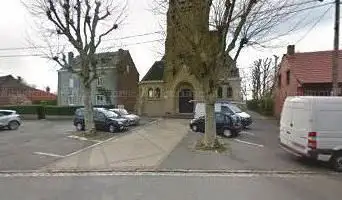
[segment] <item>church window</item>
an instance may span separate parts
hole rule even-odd
[[[219,87],[217,91],[217,96],[218,98],[222,98],[222,92],[223,94],[222,89],[222,87]]]
[[[149,98],[153,98],[153,90],[154,89],[150,88],[148,90],[148,96]]]
[[[227,98],[231,98],[233,95],[233,91],[232,87],[228,87],[227,90]]]
[[[160,98],[160,90],[161,89],[157,88],[155,90],[155,96],[156,98]]]

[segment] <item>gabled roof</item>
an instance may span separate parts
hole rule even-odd
[[[143,78],[142,81],[150,81],[163,80],[163,76],[165,65],[164,61],[158,61],[156,62],[155,62]]]
[[[0,85],[10,78],[14,79],[15,78],[11,75],[7,75],[5,76],[0,76]]]
[[[319,52],[314,52],[296,53],[292,55],[284,55],[283,59],[286,59],[291,72],[301,84],[306,83],[332,83],[332,61],[333,51],[317,51]],[[339,82],[342,82],[342,49],[339,53]]]

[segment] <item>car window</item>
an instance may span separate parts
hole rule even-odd
[[[224,115],[223,115],[220,113],[216,113],[216,122],[221,123],[225,122],[224,121]]]
[[[12,114],[14,112],[5,111],[1,111],[0,114],[0,116],[7,116]]]
[[[106,118],[105,114],[101,112],[97,112],[97,119],[101,121],[104,121]]]
[[[224,118],[224,122],[228,124],[232,123],[231,122],[231,118],[227,115],[225,115]]]
[[[77,111],[76,109],[75,115],[79,116],[83,116],[83,110],[82,109],[78,109]]]
[[[221,106],[221,110],[223,113],[234,114],[234,112],[227,106]]]

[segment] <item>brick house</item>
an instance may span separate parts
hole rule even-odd
[[[123,105],[127,110],[134,111],[136,108],[137,96],[138,92],[139,74],[131,56],[128,50],[121,49],[116,52],[108,52],[96,54],[97,58],[97,71],[99,75],[98,79],[92,83],[92,101],[93,105]],[[77,74],[73,74],[66,70],[62,69],[58,71],[58,105],[65,106],[70,105],[74,105],[78,106],[83,105],[83,94],[80,79]],[[69,61],[75,70],[80,70],[80,60],[78,56],[74,58],[72,53],[69,53]]]
[[[278,69],[277,79],[274,92],[274,98],[275,102],[274,109],[274,115],[279,118],[281,113],[283,104],[287,96],[303,96],[301,95],[310,96],[330,96],[332,89],[332,59],[333,51],[326,51],[310,52],[296,53],[294,44],[287,47],[287,54],[284,55]],[[339,55],[339,81],[342,86],[342,54]]]
[[[6,76],[1,76],[0,79],[0,105],[11,105],[28,104],[32,104],[32,102],[57,100],[57,96],[54,94],[50,93],[50,90],[45,91],[41,90],[31,87],[24,83],[20,77],[16,78],[15,79],[12,75],[8,75]]]

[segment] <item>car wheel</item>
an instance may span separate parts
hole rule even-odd
[[[109,131],[110,133],[114,133],[116,129],[114,125],[110,124],[112,125],[109,125]]]
[[[226,137],[232,137],[232,131],[228,129],[227,129],[223,131],[223,135]]]
[[[341,172],[342,172],[342,152],[340,152],[336,153],[335,155],[333,155],[332,162],[333,168],[336,170],[334,171]]]
[[[81,123],[77,123],[76,126],[76,130],[78,131],[82,131],[83,129],[83,125]]]
[[[198,132],[198,127],[195,125],[193,125],[192,128],[193,132]]]
[[[18,129],[19,125],[20,126],[19,122],[15,121],[10,121],[8,125],[8,127],[10,130],[14,130]]]

